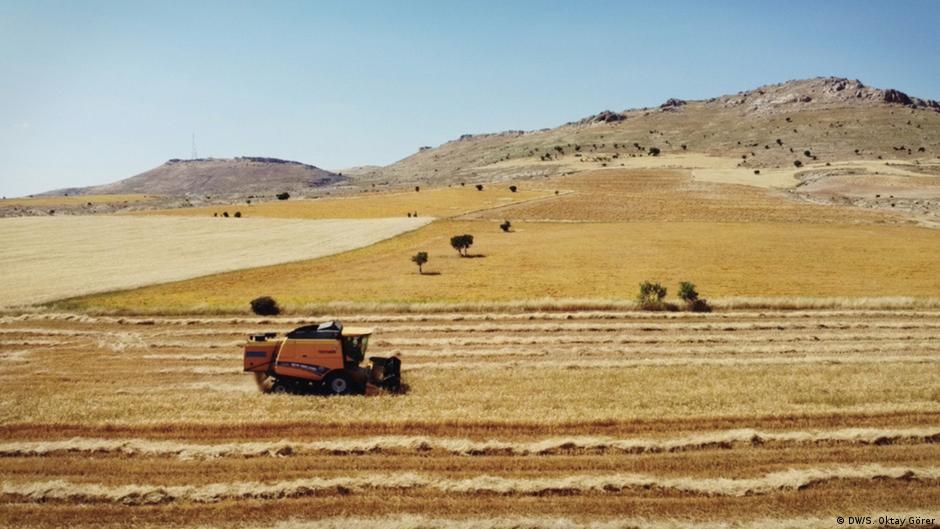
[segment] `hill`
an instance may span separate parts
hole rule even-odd
[[[176,196],[183,195],[224,195],[247,194],[270,195],[280,192],[301,193],[310,189],[334,185],[345,181],[346,177],[314,166],[298,162],[265,157],[238,157],[231,159],[217,159],[213,158],[188,160],[172,159],[155,168],[123,180],[105,185],[56,191],[52,193],[111,195],[122,194],[150,194]]]
[[[358,175],[361,180],[378,182],[446,184],[545,177],[588,168],[636,166],[638,157],[653,165],[696,166],[696,161],[678,157],[694,153],[733,161],[731,166],[747,170],[748,174],[760,169],[791,169],[799,165],[840,161],[919,160],[940,158],[940,102],[913,97],[897,90],[868,87],[859,81],[835,77],[826,77],[768,85],[739,93],[695,101],[668,99],[660,107],[601,112],[553,129],[464,135],[435,148],[421,148],[418,152],[392,165]]]

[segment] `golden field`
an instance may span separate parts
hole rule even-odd
[[[206,306],[229,310],[244,310],[249,299],[268,294],[290,307],[334,301],[369,302],[402,302],[512,300],[552,297],[575,298],[633,299],[642,280],[660,280],[674,293],[679,281],[692,280],[706,297],[755,296],[797,296],[848,297],[897,296],[940,297],[940,280],[935,256],[940,255],[940,232],[912,227],[719,223],[515,223],[515,232],[502,234],[495,221],[442,221],[369,247],[322,259],[235,272],[67,301],[65,307],[156,311],[197,309]],[[461,258],[449,245],[450,236],[464,233],[476,235],[471,258]],[[424,270],[435,275],[420,275],[409,257],[419,251],[428,251],[430,259]]]
[[[69,206],[88,204],[104,204],[129,203],[149,201],[158,198],[157,196],[136,194],[131,194],[127,195],[84,195],[62,196],[50,196],[7,198],[0,200],[0,208],[16,206],[25,207],[46,207]]]
[[[420,191],[388,192],[347,197],[328,197],[317,199],[293,199],[288,200],[188,208],[165,209],[133,213],[137,215],[210,216],[226,211],[233,215],[238,210],[245,217],[296,218],[306,219],[357,218],[378,218],[401,217],[416,213],[421,217],[449,217],[472,211],[492,208],[550,195],[544,190],[525,189],[532,184],[522,183],[516,193],[509,190],[509,183],[495,185],[487,183],[482,191],[477,191],[472,185],[443,188],[424,189]]]
[[[369,354],[401,356],[408,393],[332,398],[260,394],[251,376],[241,372],[240,341],[252,331],[284,331],[329,315],[287,318],[227,317],[113,317],[40,312],[0,318],[0,374],[6,389],[0,396],[0,519],[8,527],[123,527],[243,527],[536,527],[597,527],[631,527],[719,527],[731,518],[740,527],[827,527],[847,511],[877,515],[872,506],[905,515],[929,516],[940,499],[940,387],[940,313],[935,310],[834,310],[826,311],[732,311],[709,314],[585,311],[349,315],[343,321],[377,328]]]

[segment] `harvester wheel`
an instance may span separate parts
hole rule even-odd
[[[327,376],[325,382],[325,386],[328,393],[334,395],[347,395],[352,393],[354,386],[349,376],[341,372],[334,372]]]
[[[277,394],[287,394],[292,393],[292,388],[282,380],[278,380],[274,382],[270,392]]]

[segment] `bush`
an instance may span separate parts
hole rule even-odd
[[[423,265],[428,262],[428,256],[427,252],[419,252],[410,258],[418,267],[419,269],[419,274],[423,274]]]
[[[648,281],[644,281],[640,286],[640,291],[637,297],[637,301],[644,310],[652,310],[661,309],[663,305],[663,300],[667,293],[667,289],[660,284]]]
[[[810,150],[805,150],[804,153],[805,156],[808,157],[812,157],[812,154]]]
[[[802,163],[800,160],[796,160],[793,162],[795,167],[799,168],[802,167],[803,164]]]
[[[223,217],[227,218],[229,217],[229,213],[226,211],[224,212],[223,213]]]
[[[482,191],[484,186],[482,184],[478,184],[475,186],[478,191]]]
[[[450,241],[453,248],[458,251],[459,255],[462,257],[467,257],[467,250],[473,245],[474,239],[473,235],[465,234],[463,235],[453,236]]]
[[[257,315],[268,316],[278,315],[281,311],[281,310],[276,301],[272,298],[268,296],[263,296],[253,299],[250,303],[252,311]]]
[[[279,200],[285,200],[289,199],[290,196],[288,192],[277,193],[276,198]]]
[[[504,223],[500,224],[500,227],[503,232],[509,232],[511,229],[511,224],[509,220],[505,220]]]
[[[511,185],[510,187],[509,185],[509,190],[514,193],[517,191],[517,186],[513,185]]]
[[[241,218],[242,214],[238,211],[237,210],[234,214],[234,217],[237,218]]]
[[[415,192],[419,192],[420,190],[420,186],[415,186]]]
[[[689,303],[688,307],[689,311],[694,312],[712,312],[712,307],[708,303],[706,299],[697,299]]]
[[[650,147],[648,151],[650,156],[658,156],[661,152],[661,150],[657,147]]]
[[[693,283],[684,281],[679,284],[679,298],[688,303],[694,302],[695,300],[699,299],[699,295]]]

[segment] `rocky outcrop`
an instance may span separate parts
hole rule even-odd
[[[885,103],[894,104],[898,104],[909,105],[913,104],[912,99],[906,94],[898,90],[892,89],[886,89],[884,92],[883,99]]]
[[[674,110],[678,108],[687,104],[685,100],[675,98],[671,98],[661,104],[659,108],[665,110]]]

